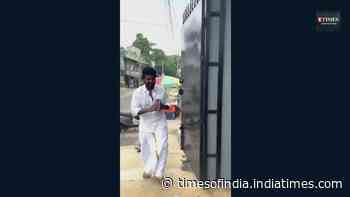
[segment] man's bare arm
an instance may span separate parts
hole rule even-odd
[[[150,108],[145,108],[141,110],[137,113],[137,115],[141,115],[145,113],[152,112],[153,111],[152,107],[148,107]]]
[[[142,109],[136,114],[141,115],[142,115],[142,114],[155,111],[160,111],[156,109],[158,109],[157,104],[156,106],[155,104],[147,108]]]

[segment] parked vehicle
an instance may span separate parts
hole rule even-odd
[[[120,131],[123,132],[124,132],[131,128],[136,128],[137,130],[138,125],[138,121],[134,120],[137,119],[133,117],[131,113],[126,113],[120,112]]]

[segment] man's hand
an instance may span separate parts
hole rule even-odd
[[[160,105],[155,103],[156,104],[154,104],[149,108],[149,112],[158,111],[159,111]]]
[[[152,105],[151,107],[145,108],[141,110],[137,113],[137,115],[141,115],[146,113],[156,111],[156,110],[155,106]]]
[[[139,115],[141,115],[145,113],[157,111],[160,111],[160,107],[161,105],[159,100],[156,100],[153,105],[147,108],[145,108],[139,111],[138,114]]]
[[[154,107],[154,111],[160,111],[161,107],[162,104],[161,104],[160,100],[157,99],[154,103],[152,107]]]
[[[163,105],[165,104],[160,103],[160,110],[165,110],[169,109],[169,106],[167,105]]]

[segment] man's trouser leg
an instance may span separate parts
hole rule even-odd
[[[157,163],[157,160],[155,152],[155,143],[154,134],[150,132],[144,132],[140,131],[140,135],[141,151],[141,156],[143,160],[144,164],[144,172],[151,175],[154,174]]]
[[[156,166],[155,175],[157,177],[163,177],[164,175],[167,161],[168,153],[168,131],[167,127],[163,127],[156,130],[155,134],[157,145],[157,150],[159,157],[159,159]]]

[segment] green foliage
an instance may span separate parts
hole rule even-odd
[[[171,76],[176,77],[177,69],[176,64],[167,64],[169,65],[165,65],[164,70],[165,75],[167,75]]]
[[[155,65],[161,65],[165,64],[167,58],[164,52],[162,51],[164,50],[158,49],[151,49],[151,58],[155,63]]]
[[[151,57],[150,52],[152,48],[155,44],[150,42],[146,37],[144,37],[142,33],[138,33],[136,36],[136,40],[133,42],[133,46],[139,48],[141,50],[141,54],[146,61],[147,63],[151,63]]]
[[[142,57],[146,60],[146,62],[150,64],[152,60],[155,64],[155,68],[160,71],[162,71],[162,67],[164,66],[164,74],[176,77],[177,71],[177,64],[179,61],[179,56],[175,55],[167,56],[162,49],[155,48],[151,48],[156,44],[151,42],[145,37],[144,37],[142,33],[138,33],[136,36],[136,40],[133,42],[133,46],[138,48],[142,51],[141,52]]]
[[[164,71],[166,75],[172,76],[176,77],[177,71],[177,64],[180,57],[176,55],[170,55],[172,56],[167,56],[167,58],[165,64]]]

